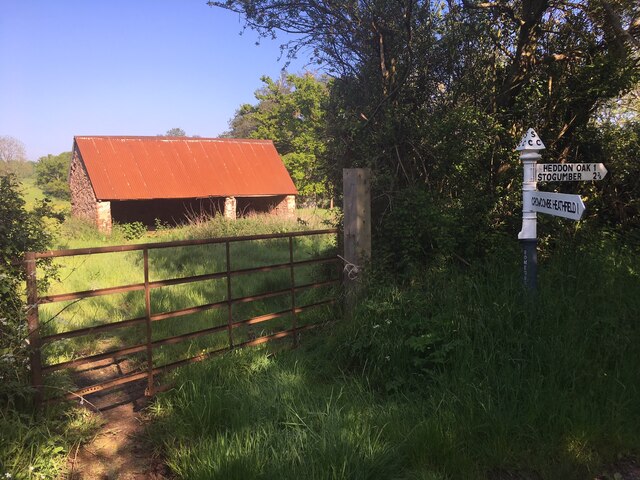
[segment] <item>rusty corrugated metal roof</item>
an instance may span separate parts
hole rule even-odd
[[[80,136],[75,136],[74,140],[83,160],[98,200],[123,200],[207,197],[212,196],[238,196],[285,195],[298,194],[296,189],[271,140],[222,139],[183,137]]]

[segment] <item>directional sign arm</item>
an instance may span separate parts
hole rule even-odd
[[[580,196],[576,195],[547,192],[533,191],[531,192],[525,192],[524,200],[529,208],[536,212],[548,214],[574,220],[580,220],[585,210],[585,206]]]
[[[546,164],[536,164],[536,182],[553,182],[576,181],[597,181],[601,180],[609,173],[603,163],[546,163]]]

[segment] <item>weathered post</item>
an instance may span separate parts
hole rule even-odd
[[[345,264],[344,273],[345,299],[345,308],[347,315],[351,313],[356,302],[358,286],[356,281],[362,276],[362,268],[370,261],[371,255],[371,202],[370,198],[371,170],[364,168],[356,169],[343,169],[343,176],[344,254],[343,260]]]
[[[35,253],[31,252],[25,252],[25,265],[27,297],[27,320],[29,335],[29,347],[31,378],[31,383],[35,390],[34,400],[37,407],[41,405],[43,398],[42,362],[41,351],[41,341],[39,328],[38,295],[36,275],[36,260]]]
[[[535,291],[537,287],[537,215],[531,205],[531,194],[537,190],[536,173],[536,165],[541,156],[538,152],[546,148],[535,131],[530,127],[515,150],[520,152],[520,158],[523,163],[523,169],[522,228],[518,235],[523,248],[523,279],[525,287],[531,291]]]

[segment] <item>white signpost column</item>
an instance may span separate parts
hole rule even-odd
[[[520,159],[522,160],[524,173],[523,180],[523,209],[522,228],[518,235],[518,239],[521,241],[523,249],[523,278],[525,287],[531,290],[535,290],[537,286],[537,219],[536,212],[531,208],[530,195],[536,191],[536,165],[541,156],[538,152],[546,148],[534,130],[530,128],[522,139],[515,151],[520,151]]]
[[[536,212],[542,213],[574,220],[580,220],[585,210],[585,205],[579,195],[550,192],[541,192],[537,190],[537,181],[545,182],[550,181],[558,182],[571,181],[600,181],[607,175],[607,168],[601,163],[572,163],[536,164],[541,157],[538,152],[546,148],[534,130],[529,128],[516,149],[520,154],[524,169],[522,202],[523,206],[522,228],[518,235],[518,239],[522,242],[524,259],[524,286],[531,290],[536,290],[537,284],[537,221]]]

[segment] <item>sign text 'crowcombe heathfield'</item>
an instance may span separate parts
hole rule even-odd
[[[585,210],[585,205],[579,195],[565,194],[550,192],[533,191],[535,192],[527,192],[524,198],[531,210],[536,212],[548,214],[574,220],[580,220]]]

